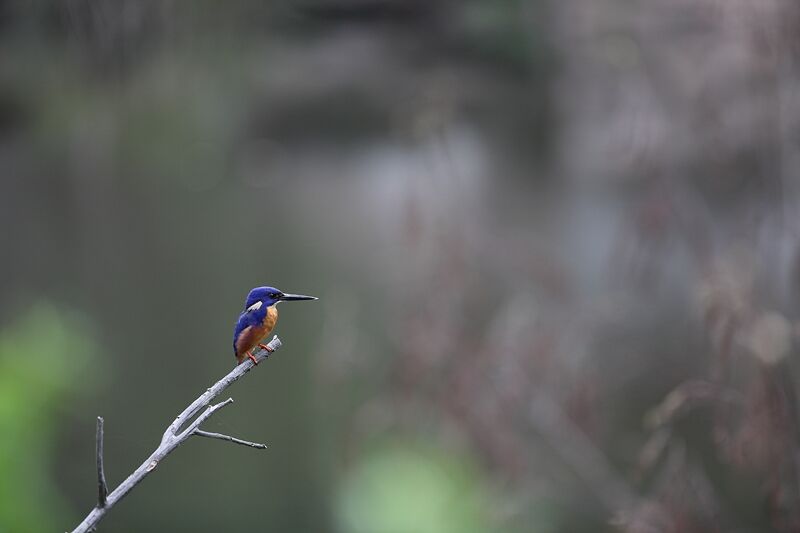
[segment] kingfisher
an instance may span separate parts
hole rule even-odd
[[[318,300],[316,297],[303,295],[285,293],[274,287],[265,286],[253,288],[248,294],[245,303],[244,311],[239,317],[234,331],[233,342],[234,354],[239,365],[247,358],[251,359],[255,365],[259,363],[250,351],[256,346],[271,351],[262,341],[273,330],[278,318],[277,304],[284,301]]]

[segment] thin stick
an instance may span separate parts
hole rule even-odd
[[[106,505],[108,492],[105,476],[103,459],[104,453],[104,419],[98,415],[97,419],[96,436],[96,457],[98,484],[98,507],[103,509]]]
[[[242,445],[260,449],[266,449],[268,445],[243,440],[223,434],[204,431],[199,429],[194,431],[194,435],[203,437],[223,440]]]
[[[255,366],[249,359],[234,368],[231,372],[217,382],[187,407],[166,429],[159,445],[153,453],[115,489],[107,497],[105,506],[97,505],[71,533],[86,533],[94,528],[107,512],[123,498],[151,472],[155,469],[165,457],[199,430],[199,426],[218,410],[233,402],[231,398],[214,405],[210,405],[211,401]],[[271,351],[261,349],[253,352],[257,361],[261,362],[273,352],[281,347],[281,340],[276,335],[267,345]],[[187,422],[200,413],[195,420],[190,423],[184,431],[179,431]],[[231,442],[239,443],[237,439]]]

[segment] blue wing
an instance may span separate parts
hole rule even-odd
[[[263,306],[256,309],[249,309],[240,315],[235,326],[233,338],[233,345],[234,353],[237,354],[236,344],[245,329],[252,326],[261,325],[268,310]]]

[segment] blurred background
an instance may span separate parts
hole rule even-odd
[[[800,4],[792,0],[608,0],[532,1],[362,0],[244,1],[68,0],[61,2],[3,0],[0,8],[0,533],[63,531],[73,528],[95,504],[94,417],[106,417],[106,475],[112,489],[147,457],[176,413],[232,367],[231,331],[250,287],[267,284],[320,297],[319,302],[283,305],[278,328],[285,347],[229,391],[237,402],[211,419],[205,429],[270,444],[265,453],[204,438],[188,441],[105,518],[100,531],[260,531],[382,533],[800,531],[800,366],[797,337],[800,332]]]

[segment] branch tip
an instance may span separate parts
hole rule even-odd
[[[260,449],[267,449],[267,444],[257,443],[240,439],[230,436],[218,433],[209,432],[197,429],[193,433],[193,435],[209,438],[224,440],[233,443],[255,448]]]
[[[98,490],[98,507],[102,508],[106,506],[108,493],[104,470],[104,419],[98,415],[97,419],[96,432],[96,460],[97,468]]]

